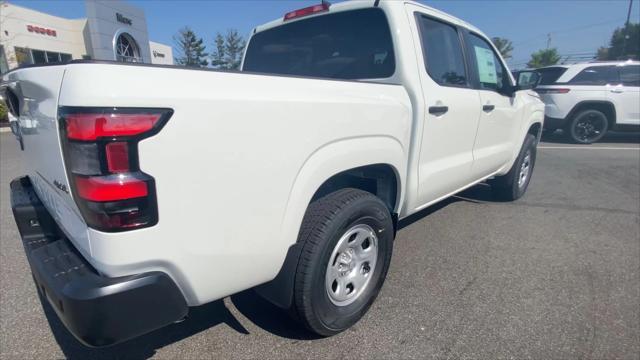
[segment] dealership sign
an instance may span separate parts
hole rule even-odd
[[[41,27],[32,25],[27,25],[27,30],[30,32],[56,37],[57,35],[56,30]]]
[[[165,54],[159,52],[155,50],[152,52],[154,57],[164,58],[165,56]]]
[[[132,20],[119,13],[116,13],[116,20],[121,23],[129,25],[132,25]]]

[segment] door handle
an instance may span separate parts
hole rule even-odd
[[[484,105],[483,107],[483,111],[488,112],[490,112],[494,110],[495,108],[495,106],[493,105]]]
[[[432,106],[428,108],[429,112],[429,113],[437,116],[442,115],[448,112],[448,106]]]
[[[621,93],[624,91],[621,89],[613,89],[609,91],[612,93]]]

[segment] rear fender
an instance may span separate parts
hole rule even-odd
[[[343,139],[327,144],[310,155],[298,173],[288,199],[285,215],[283,219],[281,232],[289,245],[288,251],[282,253],[282,260],[283,264],[276,278],[270,282],[260,286],[256,290],[262,295],[275,304],[283,308],[288,308],[291,304],[291,296],[293,289],[293,282],[299,255],[303,244],[298,244],[297,239],[299,230],[308,205],[316,192],[325,181],[337,174],[347,170],[368,165],[379,164],[388,164],[396,171],[398,189],[397,200],[394,209],[396,213],[401,208],[404,195],[403,187],[406,171],[407,155],[399,141],[391,137],[379,136],[371,137]]]
[[[309,156],[298,173],[288,199],[286,211],[282,223],[282,233],[289,244],[295,243],[302,220],[307,207],[314,194],[326,180],[339,173],[347,170],[368,165],[379,164],[387,164],[393,167],[396,173],[399,192],[394,210],[401,208],[403,199],[403,186],[406,169],[406,163],[407,155],[399,141],[393,138],[384,136],[375,136],[371,137],[344,139],[333,142],[322,147]]]

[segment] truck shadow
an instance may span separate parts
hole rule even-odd
[[[40,301],[56,341],[68,359],[148,359],[156,354],[156,350],[194,335],[200,332],[224,323],[240,334],[248,335],[249,331],[238,321],[221,300],[189,309],[189,316],[182,322],[170,325],[134,339],[113,346],[102,348],[89,348],[80,343],[66,328],[48,302],[41,297]],[[234,306],[255,325],[275,335],[291,339],[302,340],[311,340],[319,338],[294,321],[283,310],[263,299],[252,290],[247,290],[230,297]]]
[[[284,310],[271,303],[260,296],[254,290],[250,289],[231,296],[231,300],[236,308],[255,325],[268,332],[274,335],[294,340],[314,340],[322,337],[309,331],[297,322]]]
[[[399,221],[398,226],[398,231],[452,204],[459,202],[468,202],[477,204],[487,202],[506,202],[503,200],[495,197],[489,185],[485,183],[480,183],[470,188],[417,212]]]
[[[83,345],[68,331],[46,299],[40,297],[40,301],[55,338],[66,358],[73,359],[146,359],[155,355],[157,349],[189,337],[202,331],[223,323],[240,333],[245,334],[249,333],[237,320],[227,308],[221,299],[202,306],[190,308],[189,316],[182,322],[176,323],[123,343],[103,348],[90,348]]]
[[[110,347],[93,349],[83,345],[71,335],[47,301],[41,297],[40,301],[55,338],[67,358],[72,359],[146,359],[156,355],[156,350],[189,337],[223,323],[227,325],[238,333],[248,335],[249,331],[239,322],[226,306],[222,299],[211,303],[189,309],[189,316],[182,322],[173,324],[137,338]],[[304,328],[296,322],[284,311],[261,297],[254,290],[250,289],[231,296],[230,300],[239,312],[255,325],[263,330],[280,337],[302,341],[318,339],[319,337]],[[479,184],[459,194],[442,201],[402,220],[399,224],[399,229],[406,227],[450,205],[461,201],[477,203],[498,201],[492,197],[490,186],[483,184]]]

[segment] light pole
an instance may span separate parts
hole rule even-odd
[[[626,54],[626,44],[629,37],[628,31],[629,27],[630,17],[632,8],[633,0],[629,0],[629,5],[628,10],[627,17],[623,31],[624,32],[623,41],[622,52],[621,56],[623,61]]]

